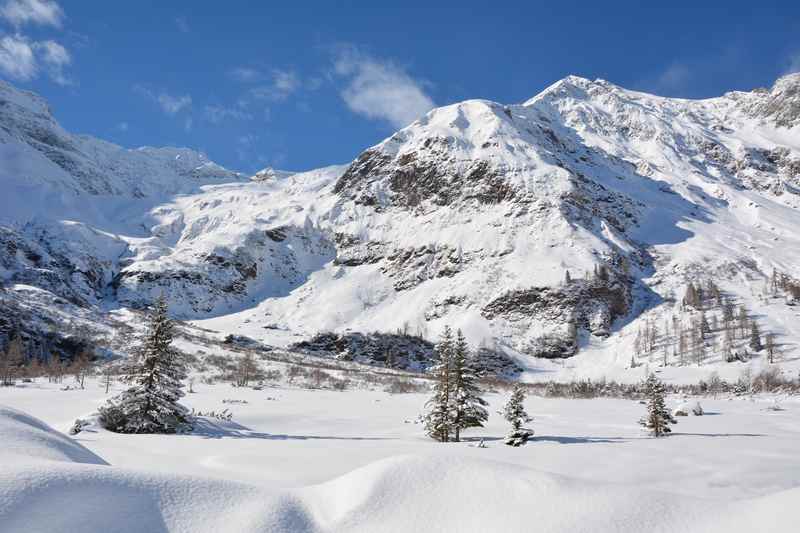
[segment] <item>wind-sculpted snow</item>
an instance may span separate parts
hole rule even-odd
[[[253,531],[288,532],[506,531],[691,532],[785,531],[793,521],[791,505],[798,495],[796,488],[765,497],[735,502],[700,499],[625,485],[605,484],[550,474],[513,464],[484,459],[438,454],[399,455],[380,460],[320,484],[293,489],[269,489],[239,482],[168,473],[158,473],[109,465],[87,450],[29,415],[7,408],[0,408],[0,436],[6,448],[0,458],[0,531],[61,532],[186,532]]]

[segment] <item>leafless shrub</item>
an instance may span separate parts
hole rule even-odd
[[[391,394],[402,394],[426,392],[428,390],[428,386],[424,383],[411,379],[396,377],[392,377],[386,380],[386,384],[384,391]]]

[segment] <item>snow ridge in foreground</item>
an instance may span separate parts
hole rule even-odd
[[[287,531],[613,531],[779,531],[789,525],[789,504],[800,496],[798,488],[748,502],[722,504],[665,493],[641,491],[629,486],[588,483],[496,461],[428,455],[403,455],[380,460],[325,483],[296,490],[272,491],[239,483],[188,476],[149,473],[111,466],[76,442],[59,433],[42,422],[15,409],[0,407],[0,440],[12,446],[0,458],[0,531],[57,532],[115,532]]]

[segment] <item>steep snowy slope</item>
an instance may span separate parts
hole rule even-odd
[[[786,367],[791,369],[800,330],[794,309],[762,290],[774,271],[796,278],[800,257],[800,74],[778,79],[773,88],[697,101],[662,98],[623,89],[604,81],[567,77],[520,106],[473,100],[439,108],[360,155],[351,165],[295,174],[266,168],[249,181],[174,149],[129,151],[62,132],[39,98],[2,85],[3,182],[13,194],[6,195],[1,262],[7,282],[39,287],[80,304],[97,307],[144,306],[159,294],[168,295],[174,313],[225,333],[241,333],[269,343],[287,345],[325,330],[362,332],[403,330],[434,338],[445,324],[463,328],[471,342],[503,346],[537,377],[611,376],[629,367],[635,337],[645,323],[691,325],[701,314],[680,308],[687,282],[715,282],[732,302],[744,305],[763,331],[776,333]],[[685,366],[675,353],[676,331],[663,329],[654,345],[668,354],[670,366]],[[706,362],[723,363],[718,331],[707,337]],[[530,358],[575,356],[567,367]],[[721,310],[708,304],[709,318]],[[739,351],[746,340],[735,339]]]
[[[701,101],[667,99],[621,89],[607,82],[569,77],[522,105],[507,106],[485,101],[471,101],[440,108],[362,154],[334,184],[302,195],[301,175],[285,180],[290,193],[280,193],[304,206],[310,220],[336,243],[336,259],[284,298],[269,298],[252,310],[210,321],[210,325],[276,341],[275,327],[308,334],[323,329],[388,330],[405,327],[432,335],[445,323],[464,328],[473,342],[496,339],[524,353],[548,357],[573,354],[578,340],[585,350],[579,363],[598,376],[629,363],[641,312],[660,325],[676,313],[687,282],[716,281],[730,298],[751,308],[759,306],[758,294],[774,270],[795,275],[800,261],[800,137],[795,110],[800,75],[780,79],[771,91],[736,93]],[[763,330],[778,332],[788,353],[800,335],[792,311],[778,300],[757,312]],[[671,347],[673,340],[664,335],[659,344]]]

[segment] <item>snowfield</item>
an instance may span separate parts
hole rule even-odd
[[[535,440],[520,448],[505,447],[500,439],[508,429],[497,412],[507,394],[489,393],[491,418],[486,428],[468,431],[464,443],[439,444],[426,437],[415,420],[428,396],[365,391],[340,392],[279,387],[260,390],[199,384],[183,403],[200,411],[231,409],[233,421],[203,420],[192,435],[115,435],[92,425],[71,439],[63,434],[77,418],[91,414],[106,397],[101,383],[88,381],[86,390],[64,390],[44,382],[0,389],[0,420],[0,531],[58,532],[339,531],[652,531],[789,532],[796,522],[793,504],[800,502],[800,402],[795,398],[699,398],[707,415],[680,417],[672,435],[658,440],[642,434],[637,422],[645,407],[632,400],[572,400],[530,397],[525,405],[534,418]],[[682,403],[680,398],[670,398],[670,408]]]

